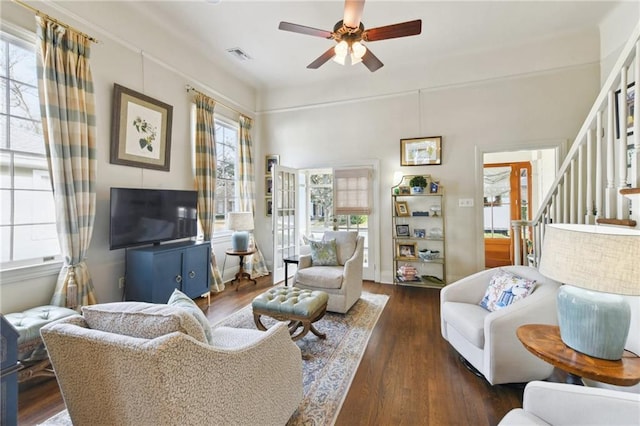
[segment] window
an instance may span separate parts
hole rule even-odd
[[[52,259],[60,253],[56,230],[54,200],[42,133],[37,83],[35,52],[34,45],[0,31],[0,215],[0,232],[1,236],[0,257],[0,268],[4,269],[38,263]]]
[[[239,135],[238,124],[234,122],[216,117],[214,120],[215,124],[216,153],[217,159],[215,206],[216,218],[214,232],[226,229],[225,220],[227,213],[235,210],[236,202],[238,196],[236,183],[238,155],[238,145]]]

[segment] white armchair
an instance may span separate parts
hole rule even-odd
[[[266,331],[220,327],[211,330],[212,345],[208,343],[201,325],[183,309],[164,305],[138,304],[141,308],[117,310],[128,302],[93,306],[121,305],[82,316],[75,315],[50,324],[40,330],[51,359],[66,406],[73,424],[82,425],[98,424],[125,425],[168,425],[247,424],[284,425],[303,399],[301,351],[291,340],[285,323],[280,323]]]
[[[524,266],[507,266],[502,269],[524,278],[536,280],[537,284],[533,292],[527,297],[492,313],[479,305],[496,269],[484,270],[446,286],[441,291],[441,334],[462,357],[483,375],[490,384],[518,383],[544,379],[551,375],[554,367],[529,353],[516,336],[516,330],[519,326],[531,323],[557,325],[556,295],[559,284],[542,276],[535,268]]]
[[[514,409],[508,412],[498,425],[502,426],[549,425],[562,425],[566,426],[581,425],[599,425],[604,426],[615,425],[619,426],[640,424],[640,394],[629,393],[605,389],[592,388],[567,384],[534,381],[527,384],[524,391],[523,402],[523,408]]]
[[[314,290],[320,290],[328,293],[329,297],[327,311],[342,313],[346,313],[362,294],[362,288],[364,237],[358,236],[357,232],[349,231],[326,231],[323,237],[324,242],[335,238],[337,249],[338,266],[313,266],[310,254],[300,255],[298,268],[294,278],[294,286],[305,289]]]

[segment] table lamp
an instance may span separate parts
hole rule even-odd
[[[227,215],[227,223],[228,229],[235,231],[231,237],[232,249],[237,252],[244,252],[248,251],[249,241],[250,236],[248,231],[254,230],[253,212],[229,212]]]
[[[561,338],[566,345],[586,355],[608,360],[618,360],[622,357],[630,326],[630,305],[622,295],[640,295],[640,230],[594,225],[554,224],[545,226],[543,246],[539,269],[540,273],[549,278],[564,284],[558,291],[557,300],[558,320]]]

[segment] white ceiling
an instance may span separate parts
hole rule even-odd
[[[300,0],[270,1],[221,0],[218,4],[200,0],[196,1],[140,1],[123,3],[122,8],[132,8],[130,12],[143,14],[144,19],[153,19],[166,30],[198,49],[221,67],[257,88],[274,88],[293,85],[297,86],[344,77],[365,76],[371,73],[362,64],[341,66],[331,60],[317,70],[306,69],[308,64],[335,43],[331,40],[278,30],[279,21],[285,21],[331,31],[335,23],[343,17],[343,2],[335,0],[311,1]],[[395,70],[400,71],[405,67],[428,66],[435,64],[441,57],[525,43],[534,40],[596,27],[616,3],[611,1],[390,1],[366,0],[362,20],[366,29],[422,18],[422,35],[368,43],[368,47],[385,65],[390,74]],[[226,49],[240,47],[252,60],[241,61],[227,53]]]

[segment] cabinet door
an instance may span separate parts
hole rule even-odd
[[[209,276],[210,248],[208,244],[202,244],[185,249],[183,255],[183,280],[182,291],[191,298],[195,298],[201,296],[209,291]]]
[[[178,250],[171,250],[169,251],[156,253],[153,257],[153,271],[149,271],[155,279],[147,284],[153,286],[152,298],[151,303],[167,303],[175,288],[181,289],[184,278],[182,272],[182,252]]]

